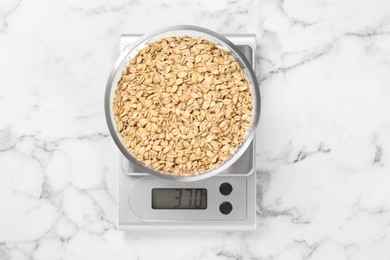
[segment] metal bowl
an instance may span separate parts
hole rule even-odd
[[[252,140],[259,121],[260,111],[260,93],[255,73],[245,57],[238,49],[235,45],[223,36],[213,31],[200,27],[183,25],[179,26],[166,27],[141,37],[126,51],[122,53],[116,62],[108,80],[105,95],[105,110],[106,120],[111,134],[116,144],[124,156],[136,166],[145,172],[156,176],[177,181],[194,181],[208,178],[217,174],[223,171],[233,164],[246,150],[250,144]],[[122,142],[122,136],[116,129],[116,124],[112,108],[118,81],[120,80],[122,73],[127,66],[129,61],[133,59],[141,49],[161,38],[172,36],[184,36],[201,37],[214,43],[218,47],[226,51],[235,58],[240,65],[251,87],[253,107],[252,124],[245,140],[232,156],[217,167],[207,171],[192,175],[179,176],[169,175],[147,166],[133,155],[128,150]]]

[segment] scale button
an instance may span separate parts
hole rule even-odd
[[[221,213],[226,215],[230,213],[231,212],[233,208],[231,203],[227,202],[223,202],[220,206],[219,208]]]
[[[231,194],[231,193],[233,189],[232,185],[229,183],[225,183],[227,182],[221,184],[219,189],[221,194],[222,194],[226,196],[230,194]]]

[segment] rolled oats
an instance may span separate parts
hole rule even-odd
[[[121,135],[128,150],[139,160],[147,166],[166,174],[177,175],[189,175],[198,174],[216,167],[231,157],[237,149],[244,141],[252,121],[252,97],[249,84],[239,65],[232,56],[212,43],[201,38],[193,38],[189,36],[182,37],[172,37],[160,39],[144,48],[130,61],[119,82],[115,94],[113,108],[117,129]]]

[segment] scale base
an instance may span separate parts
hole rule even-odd
[[[220,174],[204,180],[189,182],[177,182],[155,177],[142,172],[123,156],[121,159],[119,199],[119,229],[124,230],[154,231],[158,230],[181,231],[249,231],[256,229],[256,190],[255,141],[253,140],[245,153],[230,167]],[[152,209],[152,190],[155,188],[184,189],[207,189],[207,209]],[[253,34],[246,35],[224,35],[240,49],[254,69],[255,62],[256,38]],[[142,35],[121,35],[121,51],[123,51]],[[222,195],[221,184],[231,184],[232,190],[228,195]],[[231,205],[231,210],[227,213],[222,204],[226,205],[226,203]]]

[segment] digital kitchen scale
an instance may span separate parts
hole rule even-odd
[[[247,149],[235,163],[224,171],[212,177],[199,181],[181,182],[159,178],[143,172],[121,155],[119,186],[119,228],[123,230],[162,230],[247,231],[256,229],[256,176],[255,153],[255,141],[254,139]],[[256,38],[254,34],[239,34],[237,35],[223,35],[237,46],[247,59],[255,71]],[[130,34],[121,35],[120,44],[121,52],[124,51],[142,35]]]

